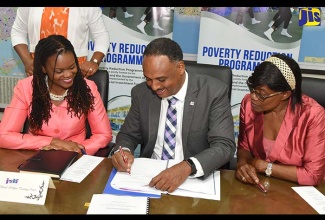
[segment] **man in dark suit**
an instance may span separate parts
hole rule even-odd
[[[164,146],[164,133],[168,103],[167,98],[174,96],[177,100],[176,104],[177,114],[176,143],[173,159],[181,161],[175,165],[163,171],[151,180],[149,186],[154,187],[163,191],[173,192],[190,176],[205,179],[216,169],[227,163],[233,158],[235,151],[234,128],[230,102],[227,95],[228,89],[226,84],[212,77],[187,73],[183,59],[183,53],[179,45],[174,41],[168,38],[157,38],[150,42],[144,51],[142,67],[146,81],[135,86],[131,91],[131,107],[116,138],[116,145],[113,150],[112,161],[115,168],[119,171],[129,171],[134,160],[133,152],[139,143],[141,147],[140,157],[161,159]],[[120,145],[123,149],[127,162],[123,161],[119,149]]]

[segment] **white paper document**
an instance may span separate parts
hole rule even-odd
[[[211,176],[204,180],[202,180],[195,178],[189,178],[176,190],[172,193],[169,194],[173,195],[184,196],[190,197],[207,199],[214,200],[220,200],[220,171],[214,171],[214,173],[210,175]]]
[[[134,162],[131,168],[131,174],[124,172],[117,172],[112,181],[111,186],[116,189],[135,192],[155,194],[167,193],[156,189],[148,185],[151,179],[167,168],[170,167],[179,162],[180,161],[168,160],[160,160],[145,158],[135,158]],[[208,179],[202,180],[195,178],[187,178],[185,182],[176,190],[170,194],[174,195],[187,196],[192,197],[209,199],[216,200],[220,200],[220,171],[216,171],[207,178]]]
[[[122,195],[100,194],[94,194],[91,200],[90,205],[88,209],[87,214],[148,214],[149,206],[149,202],[148,197],[139,197]]]
[[[297,187],[292,187],[292,189],[296,192],[311,206],[320,214],[325,214],[325,196],[318,190],[313,186],[301,186]]]
[[[60,180],[64,180],[67,181],[80,183],[104,158],[100,157],[88,155],[84,155],[80,158],[67,169],[61,177]]]

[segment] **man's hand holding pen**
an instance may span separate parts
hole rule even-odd
[[[112,156],[112,162],[114,166],[117,170],[122,172],[126,172],[130,173],[131,169],[131,165],[132,165],[134,161],[134,157],[131,153],[130,151],[125,150],[120,146],[118,150],[114,152],[114,153]]]
[[[127,171],[130,175],[130,168],[128,162],[128,158],[125,156],[124,151],[120,145],[119,150],[119,152],[121,155],[125,164],[128,166]]]

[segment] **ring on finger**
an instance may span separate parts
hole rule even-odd
[[[92,71],[92,68],[89,68],[89,71]]]
[[[242,181],[245,181],[246,180],[244,176],[242,177]]]

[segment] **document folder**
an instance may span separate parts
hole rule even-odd
[[[33,156],[26,160],[26,162],[22,164],[18,167],[19,172],[40,173],[47,174],[54,178],[60,178],[61,176],[64,172],[74,161],[78,155],[78,152],[71,151],[55,150],[38,150]]]

